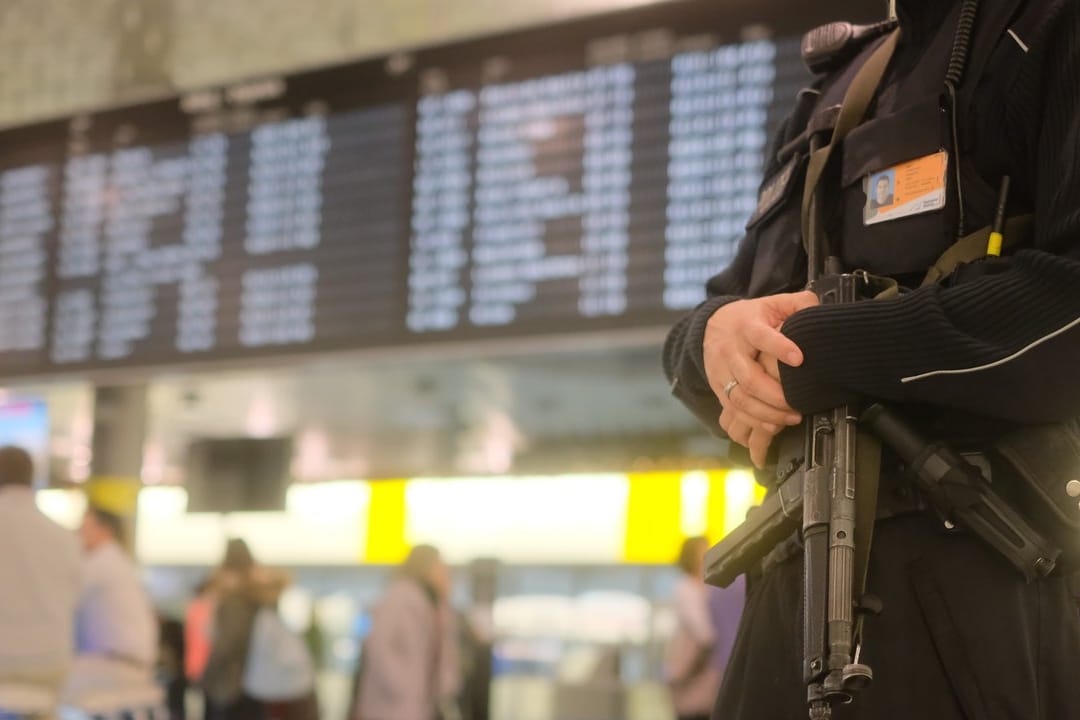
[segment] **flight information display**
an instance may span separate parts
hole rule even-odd
[[[181,97],[0,132],[0,377],[258,357],[299,352],[659,326],[703,300],[705,280],[728,263],[754,206],[769,138],[807,78],[794,34],[736,25],[728,32],[714,3],[695,2],[473,42],[194,93]]]

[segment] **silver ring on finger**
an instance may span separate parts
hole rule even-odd
[[[730,399],[732,391],[739,385],[739,381],[737,379],[733,379],[723,387],[723,392],[726,398]]]

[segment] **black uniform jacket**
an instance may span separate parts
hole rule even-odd
[[[789,404],[807,414],[853,401],[884,398],[902,407],[944,438],[989,436],[1019,424],[1053,422],[1080,415],[1080,2],[1065,0],[982,0],[976,35],[958,105],[959,153],[952,143],[951,116],[944,101],[944,80],[961,4],[935,0],[900,0],[901,42],[867,120],[849,134],[826,176],[829,235],[839,239],[846,266],[896,278],[907,288],[916,288],[928,267],[956,239],[961,204],[954,175],[959,157],[966,232],[991,224],[1001,177],[1012,177],[1009,213],[1034,213],[1034,232],[1024,245],[1011,253],[1006,271],[971,282],[911,290],[892,300],[812,308],[791,316],[781,329],[805,352],[802,367],[781,366],[782,385]],[[844,69],[819,80],[800,95],[768,158],[761,203],[731,265],[707,282],[708,299],[672,329],[664,349],[664,367],[676,395],[717,434],[721,408],[705,377],[701,347],[707,320],[720,306],[735,300],[803,289],[806,273],[799,215],[807,148],[798,139],[809,124],[828,123],[828,109],[840,103],[850,79],[876,42]],[[881,223],[865,224],[868,179],[876,173],[943,150],[948,152],[948,201],[945,209]]]

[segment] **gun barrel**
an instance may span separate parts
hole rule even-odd
[[[1059,548],[1037,529],[1004,498],[979,470],[947,446],[930,442],[909,426],[902,417],[881,405],[873,405],[863,415],[863,421],[912,468],[918,485],[937,509],[969,530],[999,552],[1031,581],[1053,571],[1061,552]]]
[[[865,410],[861,418],[861,422],[870,428],[883,441],[892,448],[903,461],[908,464],[914,464],[926,450],[928,445],[924,438],[914,431],[894,413],[881,404],[874,404]]]

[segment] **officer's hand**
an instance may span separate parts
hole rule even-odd
[[[779,361],[777,357],[763,352],[758,359],[758,363],[767,374],[778,382],[780,382],[779,365]]]
[[[760,362],[763,356],[782,359],[788,365],[797,366],[802,363],[802,353],[796,345],[778,330],[792,313],[819,304],[812,292],[800,292],[729,303],[715,312],[707,323],[704,340],[704,361],[708,382],[724,408],[719,424],[734,441],[749,448],[756,465],[762,465],[769,446],[782,427],[799,423],[802,417],[787,404],[777,374],[767,372]],[[729,394],[724,391],[732,380],[738,381]]]
[[[750,452],[752,462],[756,467],[761,468],[765,465],[769,449],[773,440],[780,430],[772,431],[772,426],[764,426],[760,428],[755,428],[750,431],[746,445]],[[779,370],[779,362],[775,356],[763,352],[758,359],[758,363],[767,374],[778,382],[780,381]],[[792,410],[791,418],[797,417],[797,413]],[[727,413],[730,410],[726,408],[723,412]],[[733,413],[738,412],[731,407]]]
[[[746,436],[745,442],[739,442],[748,448],[753,465],[759,469],[764,467],[766,463],[769,449],[778,432],[772,432],[760,429],[751,429]],[[741,433],[746,426],[739,421],[735,420],[728,423],[734,433]]]

